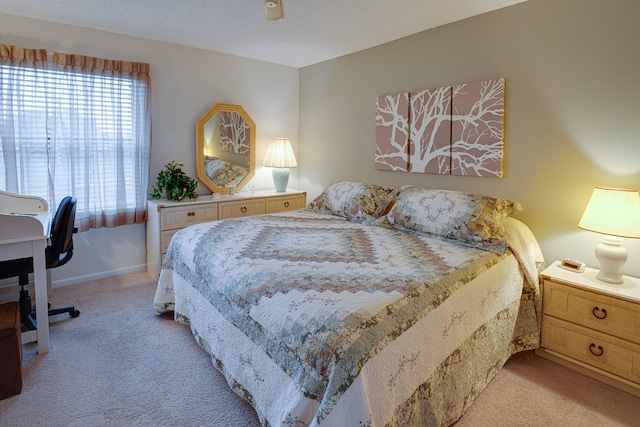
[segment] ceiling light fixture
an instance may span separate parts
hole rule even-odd
[[[284,13],[282,4],[282,0],[268,0],[264,2],[264,3],[267,8],[267,20],[276,20],[284,18]]]

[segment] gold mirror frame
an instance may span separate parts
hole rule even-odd
[[[255,139],[256,127],[254,122],[242,107],[238,105],[224,104],[216,104],[196,122],[196,171],[198,179],[213,192],[220,193],[230,193],[232,187],[237,192],[253,177],[255,168]],[[210,151],[213,145],[211,141],[207,141],[206,129],[209,128],[217,129],[222,112],[238,113],[249,128],[249,154],[240,154],[232,153],[231,156],[248,156],[248,171],[244,177],[238,182],[231,186],[221,185],[216,184],[207,174],[205,170],[205,161],[216,157],[208,155],[211,152],[205,152],[205,148]],[[230,165],[244,167],[231,162],[229,162]]]

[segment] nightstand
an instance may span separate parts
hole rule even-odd
[[[624,283],[619,285],[610,284],[596,280],[597,269],[588,268],[582,273],[573,272],[559,267],[559,262],[555,262],[541,273],[541,283],[543,299],[543,308],[541,338],[541,345],[536,354],[551,359],[568,367],[634,394],[640,396],[640,279],[624,276]]]

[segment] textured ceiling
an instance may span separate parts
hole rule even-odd
[[[285,18],[277,21],[267,21],[264,0],[0,0],[0,13],[28,17],[210,50],[299,68],[375,46],[432,28],[525,1],[521,0],[283,0]]]

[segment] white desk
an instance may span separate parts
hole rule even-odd
[[[37,330],[22,332],[22,343],[38,341],[38,354],[48,353],[50,347],[49,336],[48,302],[45,251],[47,243],[50,221],[47,202],[43,198],[28,196],[23,196],[0,191],[0,261],[29,257],[33,257]]]

